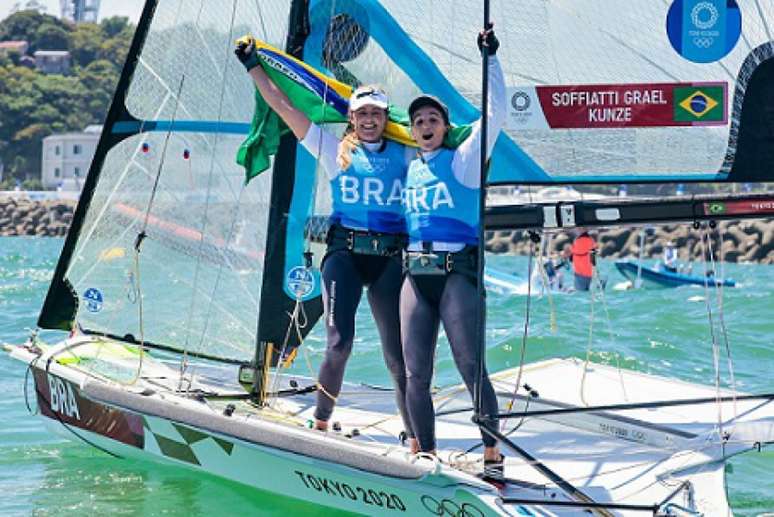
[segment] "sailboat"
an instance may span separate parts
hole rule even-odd
[[[307,428],[314,406],[315,379],[288,366],[323,312],[316,263],[321,254],[304,232],[310,218],[326,214],[324,186],[315,187],[316,162],[286,134],[269,169],[247,183],[234,158],[251,125],[254,89],[232,52],[235,39],[249,32],[334,77],[382,83],[400,106],[422,90],[443,98],[458,125],[478,119],[481,56],[464,38],[479,31],[481,17],[496,20],[511,106],[508,129],[500,135],[488,174],[489,185],[765,181],[771,176],[771,85],[774,80],[774,5],[767,2],[614,0],[522,0],[481,4],[464,0],[147,0],[92,164],[38,321],[39,328],[68,331],[66,339],[48,345],[34,332],[26,343],[5,347],[10,355],[28,366],[41,416],[53,431],[116,456],[152,460],[218,476],[278,495],[367,515],[676,515],[729,515],[724,482],[725,462],[736,454],[760,450],[774,440],[774,394],[745,394],[725,385],[703,386],[569,358],[544,360],[491,374],[502,408],[499,439],[506,458],[503,485],[482,480],[478,410],[460,385],[436,391],[438,456],[411,455],[398,439],[402,429],[391,392],[372,385],[346,384],[334,413],[342,429],[325,433]],[[585,227],[681,221],[705,226],[716,219],[770,216],[774,211],[772,196],[719,194],[687,199],[579,200],[487,207],[486,229],[525,229],[537,233]]]

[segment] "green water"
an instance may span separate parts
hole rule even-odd
[[[181,469],[117,459],[47,431],[40,418],[28,415],[23,389],[26,369],[0,353],[0,516],[95,515],[184,515],[188,517],[218,515],[331,515],[330,511],[260,493],[237,484]],[[551,331],[548,299],[532,297],[527,361],[559,356],[585,357],[590,333],[594,360],[614,364],[619,360],[623,367],[708,384],[715,382],[707,311],[702,288],[620,292],[609,289],[592,303],[587,294],[553,296],[558,323],[557,333]],[[747,392],[774,392],[771,370],[774,363],[774,266],[725,265],[726,274],[738,281],[739,288],[724,291],[723,316],[728,331],[736,383]],[[12,238],[0,238],[0,341],[19,343],[27,337],[26,327],[33,327],[62,243],[59,239]],[[763,452],[737,457],[727,478],[735,515],[753,516],[774,510],[774,453]],[[488,367],[494,371],[518,364],[526,296],[488,296]],[[389,384],[367,308],[359,316],[359,334],[347,374],[349,380]],[[439,345],[437,385],[459,382],[446,344]],[[524,257],[491,256],[488,263],[502,271],[524,274],[527,262]],[[319,364],[324,343],[318,334],[307,342],[315,365]],[[608,262],[599,267],[610,286],[623,280]],[[726,383],[730,378],[724,362],[721,376]],[[720,314],[713,308],[716,323]]]

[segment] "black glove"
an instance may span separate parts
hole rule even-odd
[[[234,52],[237,57],[244,66],[248,72],[253,68],[259,65],[259,59],[256,48],[254,38],[251,36],[244,36],[237,40]]]
[[[482,56],[485,48],[489,56],[494,56],[499,48],[499,41],[495,35],[493,29],[493,23],[489,22],[487,29],[488,30],[480,32],[477,39],[477,44]]]

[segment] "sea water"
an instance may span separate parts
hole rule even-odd
[[[115,459],[73,438],[51,433],[40,418],[30,414],[35,408],[32,394],[24,392],[26,369],[0,352],[0,516],[109,515],[145,516],[160,515],[208,516],[213,515],[331,515],[331,510],[318,508],[196,472],[151,463]],[[518,366],[528,299],[530,321],[526,352],[527,361],[570,356],[585,358],[589,349],[593,360],[645,372],[713,385],[715,378],[706,294],[702,287],[624,291],[609,289],[623,280],[610,262],[600,261],[600,276],[607,280],[608,289],[592,298],[588,292],[548,296],[488,295],[487,358],[489,371]],[[738,389],[754,393],[774,392],[774,266],[724,264],[725,275],[736,280],[738,288],[724,290],[721,312],[711,289],[711,320],[716,324],[715,339],[721,348],[721,380],[729,384],[724,337],[718,326],[722,318],[726,330]],[[35,325],[63,240],[42,238],[0,237],[0,342],[21,343]],[[727,477],[730,499],[737,516],[753,516],[774,510],[774,452],[746,454],[733,459]],[[358,333],[346,379],[386,385],[390,384],[365,302],[358,316]],[[435,384],[441,386],[459,382],[446,342],[439,343]],[[501,272],[527,278],[526,257],[490,256],[487,264]],[[306,341],[315,367],[320,363],[325,343],[318,331]],[[704,264],[695,264],[694,271],[702,272]]]

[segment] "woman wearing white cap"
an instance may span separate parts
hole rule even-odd
[[[405,195],[408,240],[407,269],[400,300],[401,332],[408,377],[406,396],[408,412],[421,451],[434,453],[436,448],[433,403],[430,390],[439,324],[443,323],[456,365],[469,390],[473,392],[476,375],[477,328],[475,324],[479,301],[476,285],[479,227],[481,121],[475,122],[470,136],[456,149],[444,148],[443,142],[450,125],[448,109],[439,98],[422,94],[409,105],[413,136],[420,146],[418,157],[411,162],[407,175]],[[506,104],[503,72],[495,55],[499,43],[490,29],[479,35],[479,48],[489,53],[489,105],[487,155],[491,152],[504,121]],[[494,438],[482,431],[486,478],[502,478],[502,459]],[[498,413],[496,395],[484,369],[481,395],[483,416]]]
[[[324,316],[327,334],[327,351],[319,372],[315,428],[325,431],[342,384],[345,366],[352,349],[355,329],[355,315],[364,286],[368,286],[368,300],[381,337],[384,358],[394,381],[397,403],[413,450],[416,446],[405,408],[406,377],[399,332],[399,294],[402,274],[400,256],[405,243],[405,223],[402,207],[402,193],[407,167],[416,152],[400,144],[383,138],[388,116],[388,98],[380,88],[369,86],[357,88],[350,97],[349,110],[350,133],[342,140],[311,122],[305,114],[296,108],[260,67],[253,42],[240,40],[235,52],[248,71],[266,102],[281,117],[304,147],[319,160],[330,181],[333,205],[327,251],[322,265]]]

